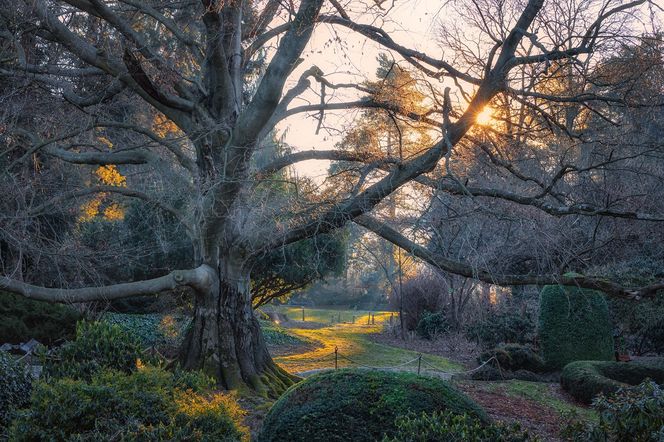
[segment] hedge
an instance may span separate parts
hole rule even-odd
[[[653,358],[645,360],[628,362],[590,361],[578,361],[568,364],[563,370],[561,376],[561,382],[563,389],[570,393],[576,399],[589,404],[600,393],[607,395],[615,392],[621,388],[628,388],[639,384],[648,378],[660,384],[664,384],[664,358]]]
[[[411,373],[404,373],[345,369],[327,372],[310,377],[289,389],[273,406],[266,417],[258,441],[263,442],[367,441],[381,440],[384,436],[391,437],[396,435],[396,418],[410,413],[420,414],[447,411],[460,414],[465,413],[488,424],[488,417],[476,403],[441,379],[418,376]]]
[[[561,369],[570,362],[582,360],[612,360],[614,356],[614,346],[608,306],[601,292],[573,287],[556,285],[544,287],[541,293],[539,324],[539,336],[542,354],[548,369],[553,370]]]

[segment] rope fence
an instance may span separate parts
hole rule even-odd
[[[340,352],[335,345],[335,350],[316,359],[309,360],[309,362],[322,362],[333,358],[334,368],[335,370],[339,369],[339,364],[340,360],[344,360],[353,365],[361,368],[373,370],[398,370],[408,366],[417,364],[416,372],[419,376],[424,371],[429,372],[433,371],[450,377],[457,375],[469,374],[481,369],[492,361],[499,362],[495,356],[490,358],[477,367],[469,370],[461,371],[445,371],[436,366],[425,358],[423,354],[419,354],[413,359],[394,365],[386,365],[382,366],[370,365],[360,362]],[[332,367],[324,367],[321,369],[332,369]]]

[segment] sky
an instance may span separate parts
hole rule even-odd
[[[285,89],[289,89],[296,83],[301,73],[313,65],[317,66],[326,74],[326,78],[333,83],[361,82],[375,79],[378,53],[387,51],[379,45],[352,31],[339,26],[319,25],[315,30],[310,43],[303,55],[304,60],[293,74]],[[440,50],[437,45],[435,37],[439,21],[439,13],[443,2],[437,1],[409,0],[388,0],[382,5],[387,11],[386,17],[376,19],[376,12],[381,12],[375,5],[368,9],[368,13],[360,13],[356,20],[361,23],[379,25],[390,34],[397,43],[407,47],[440,57]],[[296,150],[323,150],[332,149],[341,138],[341,134],[321,129],[320,134],[316,134],[317,119],[307,118],[305,113],[291,117],[280,124],[276,129],[285,135],[283,140]],[[307,161],[296,164],[295,170],[298,175],[311,177],[318,181],[327,176],[328,161]],[[344,112],[326,113],[325,125],[339,130],[348,125],[362,113],[359,109]],[[300,100],[294,101],[291,106],[318,102],[319,98],[313,91],[302,96]],[[358,95],[338,95],[342,100],[358,99]],[[342,43],[330,41],[338,36]]]

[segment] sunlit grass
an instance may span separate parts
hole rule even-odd
[[[305,309],[305,322],[317,322],[324,325],[319,328],[289,328],[289,333],[317,342],[320,346],[312,350],[296,354],[278,357],[275,359],[279,364],[290,372],[299,373],[313,370],[334,368],[334,351],[336,346],[339,352],[338,367],[357,367],[361,365],[376,367],[388,367],[398,365],[417,358],[418,353],[412,351],[371,342],[368,338],[369,334],[379,333],[390,319],[397,320],[392,312],[372,312],[373,325],[369,316],[370,312],[364,311],[316,309]],[[427,354],[421,367],[423,374],[432,367],[441,371],[454,372],[462,370],[462,366],[440,357]],[[301,320],[301,308],[281,307],[280,310],[292,320]],[[418,365],[416,361],[400,369],[416,371]]]

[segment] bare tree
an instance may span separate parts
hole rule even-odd
[[[16,207],[21,216],[57,209],[69,200],[100,193],[145,201],[177,219],[193,244],[193,267],[148,280],[84,288],[41,287],[8,275],[0,278],[0,286],[8,291],[51,302],[82,302],[117,299],[188,286],[196,292],[193,324],[181,351],[181,362],[185,368],[206,370],[228,389],[245,384],[264,393],[277,393],[292,382],[292,377],[273,364],[252,311],[250,277],[254,260],[271,250],[337,229],[352,220],[447,272],[503,284],[560,282],[598,288],[617,296],[635,297],[651,295],[661,285],[632,290],[602,279],[548,275],[492,275],[491,271],[438,255],[369,215],[385,198],[411,181],[449,187],[437,174],[476,124],[477,115],[500,94],[555,103],[572,100],[566,92],[544,94],[514,85],[526,71],[536,80],[547,66],[560,61],[587,63],[597,52],[623,36],[628,17],[649,0],[585,2],[574,7],[594,16],[574,24],[574,32],[562,42],[545,33],[543,26],[555,5],[544,6],[544,0],[511,3],[487,22],[483,37],[490,36],[488,51],[471,64],[459,53],[452,62],[401,46],[380,27],[354,20],[360,2],[311,0],[296,2],[233,0],[172,1],[33,0],[16,3],[4,0],[0,9],[3,56],[0,69],[4,92],[11,94],[27,83],[35,85],[59,117],[42,123],[21,112],[12,114],[3,130],[10,138],[9,148],[15,158],[5,165],[2,179],[8,182],[37,155],[47,157],[67,170],[87,165],[123,167],[129,177],[127,184],[112,186],[62,186],[62,192],[44,199],[37,207]],[[334,84],[315,66],[307,67],[288,90],[285,84],[299,66],[316,24],[349,29],[380,45],[418,70],[432,85],[440,80],[457,87],[463,102],[455,106],[448,86],[442,91],[430,88],[431,109],[421,113],[404,108],[379,95],[341,103],[327,96],[325,91],[343,89],[364,92],[357,84]],[[378,107],[402,119],[428,123],[436,133],[436,140],[408,158],[343,150],[305,150],[283,156],[258,169],[251,161],[261,149],[261,141],[279,121],[298,113],[314,112],[321,121],[329,111]],[[365,165],[367,176],[347,192],[319,192],[305,185],[286,198],[267,190],[276,171],[308,159],[353,161]],[[505,191],[474,189],[454,180],[449,192],[486,193],[560,215],[582,213],[661,221],[663,214],[618,210],[605,206],[550,206],[538,198]],[[294,105],[295,100],[315,84],[320,89],[319,104]],[[597,93],[572,97],[577,103],[611,102],[610,97]],[[175,127],[162,135],[149,122],[158,117]],[[490,6],[473,2],[477,9],[472,20],[486,18]],[[98,130],[106,134],[113,147],[99,141]]]

